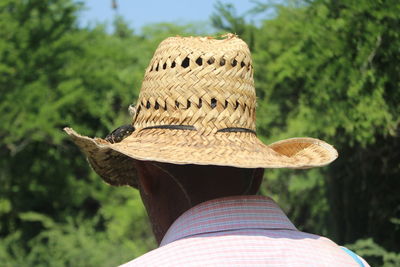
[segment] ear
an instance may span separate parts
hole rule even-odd
[[[264,170],[266,170],[262,168],[258,168],[254,170],[253,178],[253,182],[251,188],[249,192],[252,194],[256,194],[258,192],[262,182],[264,174]]]
[[[135,166],[137,171],[137,175],[139,187],[146,195],[150,195],[154,193],[154,178],[149,167],[150,164],[144,161],[141,161],[135,160]]]

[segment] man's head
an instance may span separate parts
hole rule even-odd
[[[81,136],[69,128],[64,129],[85,153],[94,170],[110,185],[128,185],[137,188],[139,183],[133,174],[136,170],[131,160],[166,162],[180,165],[184,164],[230,166],[247,169],[268,168],[307,168],[327,165],[337,157],[337,152],[333,147],[323,141],[311,138],[292,138],[276,142],[270,145],[264,145],[256,134],[256,95],[253,76],[253,65],[249,48],[245,42],[232,33],[221,38],[203,37],[170,37],[161,42],[154,54],[146,71],[137,102],[129,108],[132,120],[129,125],[121,127],[105,139]],[[228,180],[233,178],[219,174],[214,181],[210,176],[213,170],[202,176],[203,186],[209,178],[212,184],[223,177]],[[185,172],[196,176],[198,170]],[[202,169],[209,169],[215,167],[192,167]],[[184,166],[176,168],[193,168]],[[221,173],[227,173],[228,168]]]
[[[196,204],[210,199],[227,196],[256,193],[261,181],[263,168],[308,168],[327,165],[337,157],[337,152],[332,146],[320,140],[311,138],[292,138],[276,142],[270,145],[264,145],[256,134],[256,95],[253,76],[253,65],[249,48],[246,43],[235,35],[229,34],[222,38],[202,37],[170,37],[160,43],[145,73],[137,103],[129,108],[132,118],[130,125],[120,128],[105,139],[82,136],[69,128],[64,129],[84,152],[93,168],[107,183],[118,186],[129,185],[140,190],[159,241],[172,222],[182,213]],[[162,164],[157,162],[168,162],[172,164]],[[216,167],[212,165],[237,167]],[[139,175],[134,175],[136,169]]]
[[[247,169],[222,166],[203,165],[179,165],[146,161],[136,161],[136,165],[139,188],[143,201],[149,215],[157,241],[160,242],[163,237],[170,226],[183,212],[200,203],[209,200],[222,197],[240,195],[252,195],[258,192],[262,179],[264,169]]]

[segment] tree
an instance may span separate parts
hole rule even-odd
[[[83,259],[81,254],[87,254],[85,266],[114,265],[119,264],[145,252],[154,244],[138,194],[128,188],[117,190],[106,185],[90,169],[82,154],[67,138],[61,129],[70,124],[89,135],[104,136],[119,125],[129,123],[127,108],[136,98],[144,70],[152,53],[147,47],[147,42],[125,30],[122,37],[123,22],[118,20],[119,32],[114,35],[107,34],[101,25],[91,29],[79,29],[76,22],[80,5],[68,0],[46,1],[0,1],[0,110],[2,121],[0,125],[0,184],[0,261],[12,265],[65,264],[78,266]],[[98,249],[109,252],[99,254]]]

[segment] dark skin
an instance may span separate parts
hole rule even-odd
[[[241,169],[232,167],[218,166],[184,165],[178,165],[163,163],[144,161],[135,161],[137,172],[139,189],[142,199],[147,211],[156,239],[159,244],[169,228],[176,219],[186,211],[196,205],[205,201],[222,197],[241,195],[253,195],[257,193],[261,184],[262,178],[264,173],[264,169]]]

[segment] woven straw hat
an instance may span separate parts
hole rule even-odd
[[[130,107],[133,119],[130,127],[122,129],[128,136],[122,139],[117,136],[105,139],[82,136],[69,128],[64,129],[85,154],[95,171],[109,184],[137,186],[133,160],[140,160],[164,162],[176,164],[218,165],[245,168],[308,168],[326,165],[337,158],[337,151],[330,145],[320,140],[311,138],[291,138],[265,146],[256,136],[255,127],[256,98],[253,77],[253,67],[250,52],[246,43],[233,34],[229,34],[219,40],[208,37],[171,37],[160,43],[146,71],[137,104]]]

